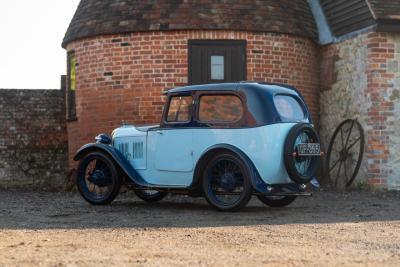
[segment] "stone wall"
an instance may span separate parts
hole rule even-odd
[[[344,41],[340,43],[322,47],[321,68],[321,114],[320,133],[323,146],[327,150],[331,138],[337,126],[345,119],[357,119],[366,130],[367,109],[366,105],[367,101],[365,91],[367,87],[366,60],[368,54],[366,41],[367,37],[363,35],[352,39]],[[363,160],[362,164],[355,184],[367,182],[367,160]]]
[[[195,39],[209,39],[216,40],[220,39],[247,40],[247,79],[291,84],[299,88],[304,94],[314,119],[318,123],[319,107],[318,46],[311,39],[287,34],[237,31],[172,31],[164,32],[160,31],[101,36],[79,40],[68,44],[67,51],[74,51],[77,60],[76,75],[76,99],[77,121],[68,123],[70,166],[73,166],[72,156],[80,146],[93,140],[94,136],[101,132],[110,132],[115,128],[119,126],[122,120],[137,124],[148,123],[159,123],[163,106],[163,99],[162,92],[166,89],[188,84],[188,40]]]
[[[371,32],[362,34],[342,42],[327,46],[322,49],[321,64],[321,136],[326,148],[334,130],[342,120],[349,118],[357,118],[364,128],[366,137],[364,160],[355,184],[360,183],[365,183],[376,189],[383,189],[396,190],[400,189],[400,138],[399,134],[400,128],[398,121],[400,117],[400,74],[399,70],[400,54],[400,34],[378,33]]]
[[[68,169],[67,152],[68,148],[64,106],[64,94],[62,90],[10,90],[0,89],[0,187],[7,188],[20,187],[40,189],[51,188],[58,188],[64,183]]]

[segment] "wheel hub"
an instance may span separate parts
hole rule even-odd
[[[105,173],[101,170],[96,170],[89,176],[88,180],[92,183],[98,186],[103,187],[108,185],[109,183],[110,185],[110,180],[106,177]]]
[[[349,155],[347,149],[344,149],[340,151],[340,157],[341,161],[342,161],[346,160]]]
[[[220,183],[222,188],[229,192],[233,191],[235,189],[236,185],[235,178],[233,174],[231,173],[224,173],[221,178],[221,183]]]

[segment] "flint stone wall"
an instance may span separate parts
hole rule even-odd
[[[388,41],[394,45],[394,54],[393,59],[389,60],[387,64],[388,72],[393,74],[393,76],[390,80],[390,83],[393,85],[390,89],[386,95],[386,98],[393,102],[393,115],[392,122],[389,128],[392,134],[390,135],[389,142],[389,148],[390,154],[388,162],[388,165],[391,166],[391,171],[388,176],[388,180],[387,181],[389,189],[400,190],[400,66],[400,34],[394,34],[389,36]]]
[[[321,55],[321,97],[320,133],[323,144],[327,148],[331,137],[335,129],[344,119],[357,118],[364,128],[365,136],[365,151],[361,169],[353,185],[364,184],[379,190],[400,190],[400,77],[399,65],[400,59],[400,34],[390,33],[379,33],[369,32],[339,43],[324,47]]]
[[[367,100],[364,91],[367,87],[366,62],[367,55],[366,36],[359,36],[359,37],[323,48],[321,87],[321,115],[320,134],[323,147],[327,150],[334,131],[342,121],[349,118],[353,119],[357,118],[365,130],[367,126],[366,124],[367,110],[366,106]],[[356,182],[359,183],[367,183],[367,169],[366,160],[363,160]]]
[[[68,158],[67,153],[68,149],[66,125],[64,109],[64,94],[62,90],[18,90],[0,89],[0,187],[5,188],[13,188],[20,187],[40,189],[60,187],[64,183],[68,166],[67,167]]]

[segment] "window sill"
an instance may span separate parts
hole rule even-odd
[[[78,121],[78,118],[76,117],[72,118],[67,118],[66,121],[69,122],[73,122]]]

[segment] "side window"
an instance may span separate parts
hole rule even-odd
[[[67,56],[67,93],[66,91],[67,97],[67,120],[76,120],[76,101],[75,97],[76,83],[76,68],[77,64],[75,54],[74,52],[69,52]]]
[[[305,116],[304,111],[301,105],[294,97],[287,95],[276,95],[274,98],[274,102],[277,110],[283,121],[290,122],[296,122],[303,121],[305,120]]]
[[[167,122],[189,122],[191,113],[190,110],[192,103],[193,100],[191,96],[173,96],[170,101],[169,108],[167,116]]]
[[[243,115],[244,110],[242,102],[239,97],[233,95],[205,95],[200,97],[199,106],[199,120],[202,122],[227,123],[231,122],[235,122],[241,119]]]

